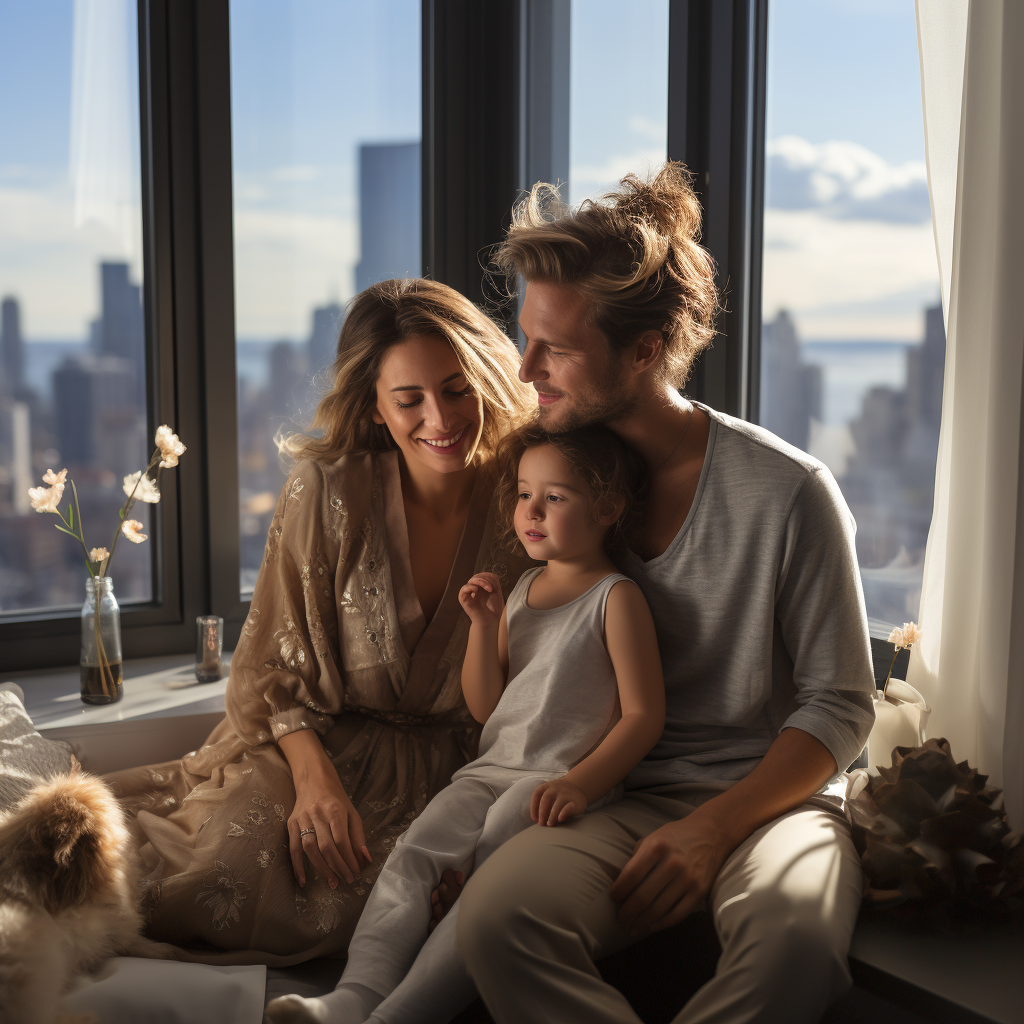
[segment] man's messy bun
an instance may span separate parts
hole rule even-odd
[[[701,209],[684,164],[670,161],[648,182],[631,173],[621,180],[619,189],[595,201],[587,200],[574,209],[564,205],[556,186],[539,182],[514,208],[510,231],[493,258],[498,270],[507,275],[571,285],[592,301],[591,321],[617,348],[625,348],[648,330],[660,331],[664,340],[663,370],[667,379],[682,386],[697,354],[712,341],[719,306],[713,259],[699,244]]]

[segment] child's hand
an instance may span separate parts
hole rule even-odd
[[[459,591],[459,601],[474,624],[483,626],[493,625],[499,621],[504,607],[504,602],[499,579],[495,574],[483,572],[475,575]]]
[[[582,814],[587,810],[588,800],[579,788],[567,782],[563,777],[539,785],[532,794],[530,811],[532,820],[541,825],[555,825]]]

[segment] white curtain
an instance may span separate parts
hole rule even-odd
[[[929,182],[947,329],[947,353],[933,516],[926,552],[920,622],[925,634],[913,650],[908,680],[924,694],[933,709],[928,734],[947,737],[957,760],[967,759],[1003,788],[1012,827],[1024,827],[1024,417],[1024,122],[1024,2],[1012,0],[916,0]]]

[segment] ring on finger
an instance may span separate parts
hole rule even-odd
[[[300,830],[299,835],[301,837],[309,834],[316,835],[316,829],[312,827]]]

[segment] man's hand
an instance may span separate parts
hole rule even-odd
[[[710,820],[704,819],[696,811],[686,818],[666,824],[638,842],[632,857],[623,868],[610,890],[611,897],[621,904],[617,915],[620,922],[631,934],[639,934],[671,927],[686,918],[705,898],[731,849],[731,844]]]
[[[617,917],[626,929],[636,934],[668,928],[680,922],[704,900],[727,857],[754,831],[807,800],[837,771],[836,759],[820,741],[798,728],[786,728],[772,743],[762,760],[749,775],[703,804],[684,819],[668,823],[637,843],[633,854],[610,889],[610,896],[621,904]]]
[[[459,897],[464,886],[465,879],[462,871],[454,871],[449,868],[443,871],[438,887],[431,894],[431,918],[428,924],[428,932],[432,932],[451,909]]]
[[[532,820],[541,825],[555,825],[582,814],[587,810],[588,802],[584,793],[577,787],[562,778],[539,784],[532,794],[530,810]]]
[[[504,605],[500,582],[497,576],[492,573],[483,572],[474,575],[461,589],[458,596],[460,603],[470,618],[473,624],[481,626],[494,625],[500,621]]]

